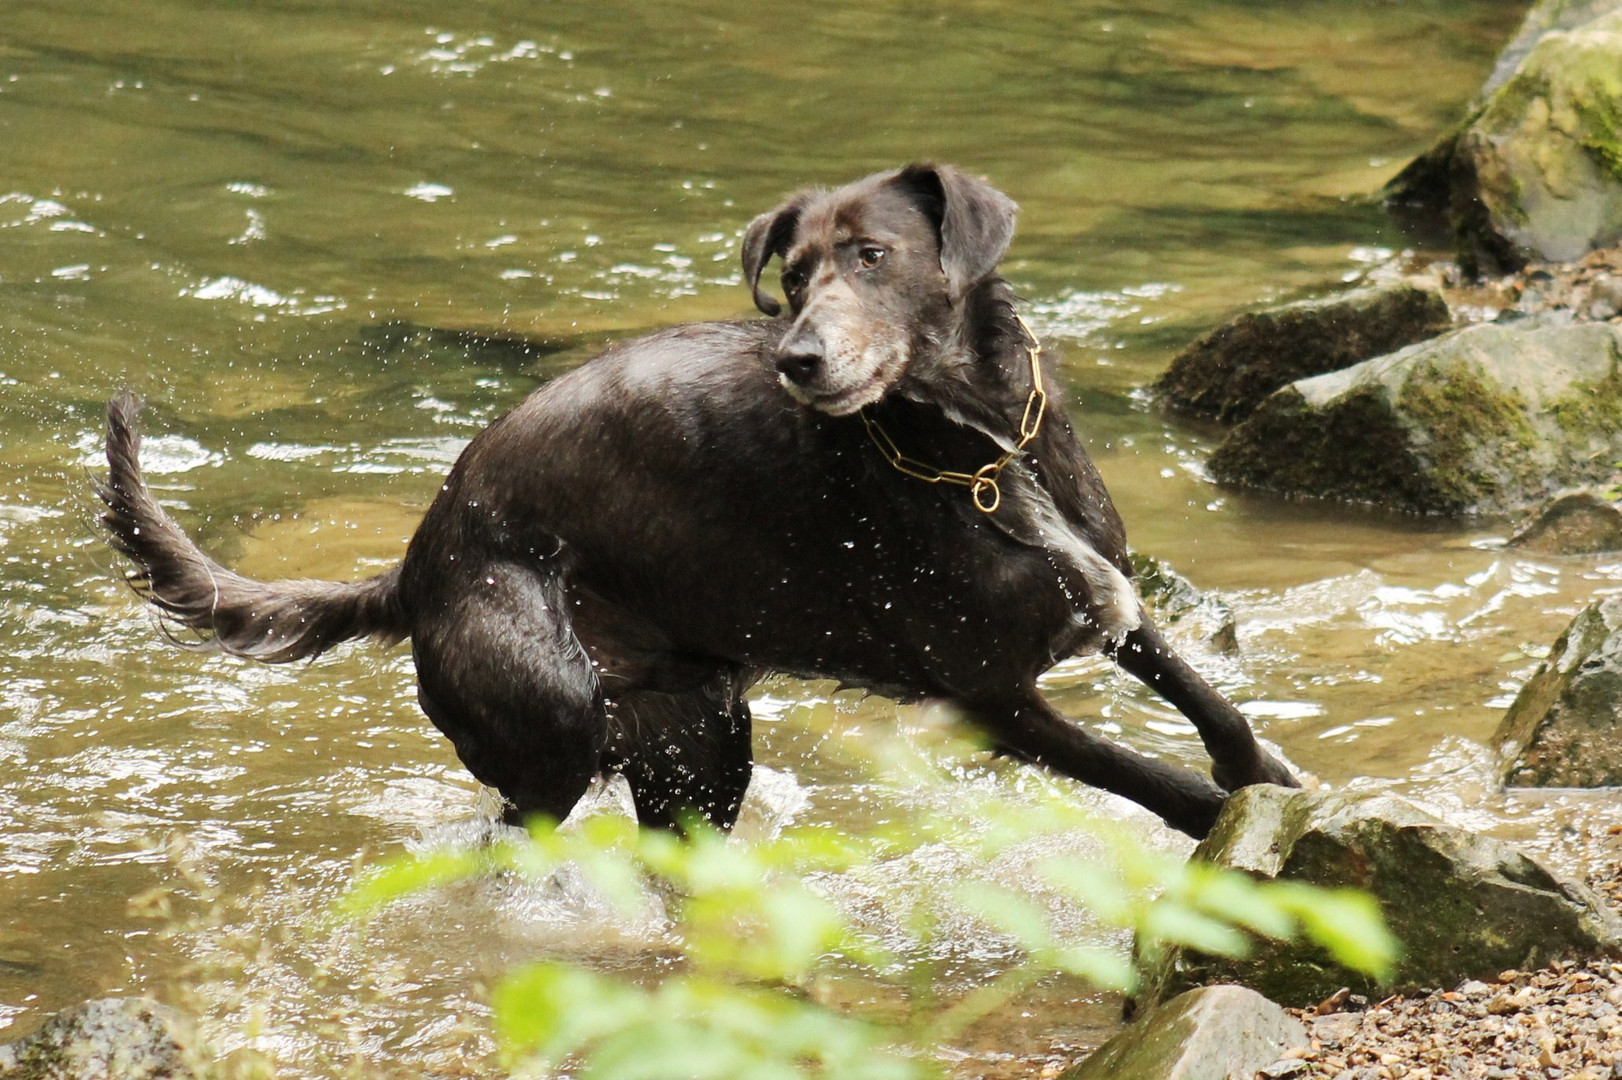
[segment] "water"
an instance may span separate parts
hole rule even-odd
[[[744,224],[789,191],[916,159],[950,160],[988,175],[1024,206],[1006,271],[1063,363],[1069,400],[1138,546],[1227,597],[1240,620],[1237,659],[1180,640],[1288,756],[1335,786],[1390,788],[1427,799],[1461,822],[1527,840],[1574,866],[1575,842],[1615,810],[1605,797],[1497,795],[1484,740],[1541,651],[1587,598],[1622,587],[1622,561],[1525,559],[1497,548],[1503,524],[1442,525],[1219,491],[1200,472],[1212,433],[1169,424],[1135,395],[1178,347],[1233,307],[1357,279],[1406,243],[1365,196],[1455,117],[1522,14],[1512,3],[1076,4],[827,2],[805,11],[737,3],[255,3],[9,2],[0,48],[0,640],[0,1033],[94,993],[147,991],[188,1005],[223,1049],[259,1048],[288,1076],[489,1071],[482,986],[518,959],[559,948],[615,965],[647,963],[646,928],[595,921],[534,890],[488,883],[417,903],[360,937],[320,919],[360,860],[419,844],[476,839],[480,793],[415,707],[406,652],[347,648],[314,664],[275,669],[165,647],[95,533],[90,490],[106,397],[126,383],[147,397],[153,484],[209,549],[253,575],[359,576],[392,561],[462,442],[531,389],[619,336],[658,325],[745,313],[734,249]],[[757,830],[785,819],[855,823],[891,809],[819,753],[819,743],[897,721],[894,705],[777,680],[759,691],[761,776],[749,812]],[[1076,984],[1042,988],[947,1052],[965,1076],[1025,1074],[1108,1033],[1117,1004]],[[1139,747],[1196,765],[1203,757],[1187,724],[1095,661],[1075,661],[1049,677],[1054,700]],[[966,929],[956,947],[965,986],[1008,962]],[[926,886],[967,872],[948,850],[909,868]],[[998,764],[971,779],[1017,791],[1030,774]],[[501,336],[504,346],[469,346],[461,330]],[[1154,843],[1182,845],[1137,814]]]

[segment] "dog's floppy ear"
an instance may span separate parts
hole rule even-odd
[[[1018,204],[986,182],[948,165],[914,164],[899,170],[893,182],[910,193],[919,207],[936,222],[940,246],[940,261],[953,300],[961,298],[971,287],[992,273],[1011,242]]]
[[[790,246],[801,213],[811,196],[808,191],[794,195],[780,206],[755,218],[746,230],[742,246],[742,266],[756,306],[767,315],[776,317],[781,311],[781,306],[777,300],[763,292],[760,286],[760,278],[765,267],[772,257],[784,255]]]

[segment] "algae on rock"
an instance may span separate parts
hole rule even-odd
[[[1448,329],[1451,320],[1447,304],[1436,291],[1401,282],[1364,288],[1325,298],[1301,301],[1242,314],[1208,333],[1179,353],[1152,389],[1172,408],[1229,423],[1241,421],[1272,392],[1298,379],[1337,370],[1435,336]]]
[[[1622,326],[1529,319],[1509,324],[1479,324],[1334,373],[1298,381],[1274,393],[1215,449],[1208,466],[1215,479],[1288,493],[1364,502],[1421,514],[1502,513],[1530,507],[1559,489],[1610,479],[1622,450]]]
[[[0,1046],[0,1080],[192,1080],[209,1075],[207,1060],[186,1023],[177,1013],[148,998],[106,998],[87,1001],[53,1016],[33,1034]]]
[[[1570,787],[1622,786],[1622,598],[1610,597],[1587,608],[1576,617],[1553,646],[1549,657],[1526,683],[1506,713],[1492,741],[1505,753],[1504,782],[1511,786]]]
[[[1247,959],[1216,958],[1181,947],[1166,950],[1145,969],[1140,1004],[1149,1008],[1193,986],[1224,981],[1247,986],[1286,1006],[1313,1006],[1344,986],[1363,994],[1449,986],[1469,978],[1492,977],[1504,969],[1542,966],[1562,957],[1622,956],[1622,921],[1590,888],[1560,876],[1505,842],[1450,826],[1406,800],[1386,794],[1351,795],[1259,785],[1237,791],[1193,857],[1268,879],[1299,881],[1326,888],[1353,887],[1372,893],[1403,950],[1389,987],[1376,987],[1368,976],[1338,966],[1317,946],[1260,939]]]
[[[1510,547],[1546,555],[1584,555],[1622,550],[1622,509],[1614,500],[1584,489],[1560,495],[1540,507],[1529,520],[1519,527],[1507,542]]]
[[[1551,32],[1573,30],[1591,22],[1602,16],[1622,9],[1622,0],[1540,0],[1528,13],[1516,35],[1500,55],[1477,99],[1477,105],[1511,77],[1524,59],[1541,40]]]
[[[1469,272],[1512,270],[1534,260],[1565,262],[1622,240],[1622,13],[1613,2],[1545,4],[1511,45],[1470,115],[1388,184],[1386,196],[1393,205],[1447,214],[1458,241],[1461,261]]]
[[[1138,1017],[1131,1026],[1113,1038],[1078,1065],[1064,1072],[1059,1080],[1225,1080],[1230,1076],[1250,1076],[1281,1058],[1288,1050],[1309,1044],[1305,1027],[1278,1005],[1245,987],[1222,985],[1191,990]]]

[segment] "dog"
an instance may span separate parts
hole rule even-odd
[[[747,225],[741,250],[744,277],[764,318],[679,326],[619,344],[537,391],[469,442],[395,567],[352,583],[250,580],[214,562],[165,514],[140,476],[136,401],[126,389],[109,403],[104,522],[114,547],[135,563],[129,577],[163,616],[230,654],[279,663],[317,655],[345,639],[411,640],[422,708],[476,778],[499,791],[513,820],[539,814],[562,820],[598,774],[623,773],[643,825],[681,830],[695,814],[724,829],[734,823],[752,768],[748,687],[769,672],[828,679],[903,701],[944,699],[987,736],[993,749],[1132,799],[1194,838],[1208,833],[1229,791],[1260,781],[1295,786],[1289,770],[1259,747],[1244,717],[1168,647],[1137,600],[1121,521],[1097,472],[1048,388],[1052,376],[996,267],[1012,239],[1017,205],[988,183],[947,165],[915,164],[834,189],[802,191]],[[1037,678],[1061,658],[1101,650],[1193,721],[1213,762],[1212,779],[1100,739],[1057,713],[1037,691]],[[760,283],[771,259],[779,259],[787,311]]]

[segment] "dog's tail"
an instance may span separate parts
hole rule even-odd
[[[109,402],[107,447],[109,477],[96,488],[107,509],[102,518],[113,546],[136,563],[128,581],[171,621],[201,635],[197,642],[181,642],[192,647],[209,647],[269,662],[285,662],[316,656],[341,641],[366,636],[393,643],[409,635],[409,621],[398,589],[399,565],[376,577],[350,583],[303,580],[259,582],[225,569],[202,552],[153,498],[142,477],[139,463],[138,400],[125,389]]]

